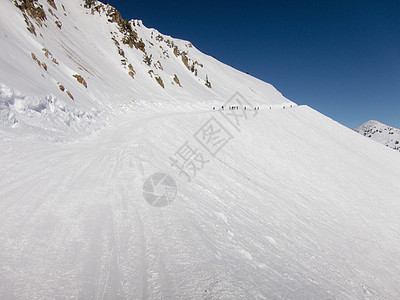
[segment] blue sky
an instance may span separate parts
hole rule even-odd
[[[213,56],[225,63],[272,84],[289,99],[299,104],[306,104],[347,126],[353,128],[370,119],[375,119],[400,129],[400,1],[340,1],[300,1],[208,1],[135,1],[109,0],[108,2],[119,10],[124,18],[141,19],[147,27],[157,28],[162,33],[191,41],[200,51]]]

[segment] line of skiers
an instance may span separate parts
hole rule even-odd
[[[238,106],[229,106],[228,109],[231,110],[238,110],[241,108]],[[260,107],[256,106],[258,107],[254,107],[254,110],[260,110]],[[243,110],[247,110],[247,108],[248,107],[244,106]],[[220,107],[222,108],[220,109],[225,110],[225,107],[223,106]],[[283,106],[283,109],[286,109],[286,106]],[[216,107],[213,107],[213,110],[216,110]],[[290,108],[294,107],[292,106],[294,105],[290,105]],[[270,109],[272,109],[271,105],[269,108]]]

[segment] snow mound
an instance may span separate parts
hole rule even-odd
[[[69,104],[53,95],[48,95],[44,97],[37,97],[23,94],[13,90],[4,85],[0,85],[0,125],[4,131],[9,131],[13,129],[24,136],[36,137],[40,140],[44,140],[56,142],[63,142],[89,135],[98,130],[104,127],[111,118],[117,115],[130,110],[134,106],[122,105],[118,107],[110,105],[107,110],[100,110],[95,108],[84,110]]]

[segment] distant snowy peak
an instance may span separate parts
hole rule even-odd
[[[365,136],[390,148],[400,151],[400,130],[396,128],[391,127],[375,120],[371,120],[361,125],[354,129],[358,133]]]

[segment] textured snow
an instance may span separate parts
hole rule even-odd
[[[140,50],[123,48],[136,71],[135,80],[128,76],[109,33],[118,29],[104,15],[92,14],[77,1],[59,0],[56,13],[63,24],[61,31],[55,26],[53,17],[48,16],[48,27],[37,28],[38,38],[29,33],[21,13],[8,1],[1,2],[0,119],[0,299],[46,299],[51,298],[110,299],[395,299],[399,297],[400,251],[400,188],[400,155],[370,140],[305,106],[298,106],[285,98],[270,85],[239,72],[191,48],[187,54],[205,65],[196,78],[169,49],[169,58],[161,61],[165,69],[156,71],[164,80],[165,90],[149,75]],[[177,195],[169,205],[155,208],[145,201],[142,184],[154,173],[168,174],[176,181]],[[190,179],[170,162],[183,146],[188,145],[203,158],[204,166],[195,173],[187,169]],[[204,125],[217,122],[230,139],[214,156],[201,144]],[[31,51],[43,62],[47,58],[39,52],[45,46],[60,63],[44,70],[31,58]],[[137,28],[143,40],[150,40],[155,47],[147,46],[154,56],[160,56],[160,43],[151,39],[151,32],[157,32],[142,25]],[[226,109],[238,99],[250,102],[236,111]],[[74,94],[74,102],[57,87],[58,80]],[[89,84],[87,90],[70,75],[81,74]],[[178,75],[183,88],[170,83],[174,74]],[[212,90],[203,85],[206,73],[212,84]],[[189,42],[174,40],[182,49]],[[220,107],[235,94],[235,101]],[[62,3],[66,7],[66,17],[61,9]],[[41,1],[47,12],[48,1]],[[243,116],[236,121],[235,114]]]

